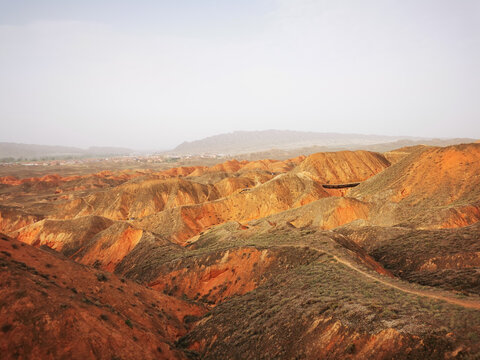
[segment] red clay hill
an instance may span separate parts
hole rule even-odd
[[[480,355],[480,274],[478,225],[480,218],[480,143],[442,147],[414,146],[381,153],[358,151],[319,153],[286,160],[230,161],[212,166],[187,166],[161,170],[122,170],[70,176],[51,175],[21,179],[10,176],[0,178],[0,241],[1,291],[0,324],[2,332],[0,352],[8,358],[106,358],[111,359],[182,358],[218,359],[259,358],[335,358],[356,359],[423,358],[427,359],[474,358]]]

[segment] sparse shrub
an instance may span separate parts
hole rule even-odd
[[[89,299],[85,297],[82,298],[82,302],[84,302],[84,303],[93,305],[93,302]]]
[[[127,318],[125,321],[125,324],[131,328],[133,328],[133,325],[130,319]]]
[[[355,345],[354,343],[350,343],[345,349],[345,353],[349,354],[353,354],[355,351]]]
[[[105,274],[101,273],[97,273],[96,276],[98,281],[103,282],[108,281],[108,277]]]
[[[6,333],[12,330],[13,329],[13,325],[11,324],[5,324],[3,325],[2,325],[1,329],[3,333]]]
[[[182,337],[175,342],[175,346],[178,348],[184,349],[188,347],[188,341],[186,336],[185,336],[183,337]]]
[[[330,309],[333,310],[337,309],[338,308],[338,304],[336,303],[331,303],[329,306]]]
[[[26,290],[18,290],[15,294],[15,298],[18,299],[20,299],[26,296]]]
[[[467,338],[473,342],[478,343],[478,342],[480,339],[480,335],[476,332],[470,332],[469,334],[468,332]]]
[[[198,321],[200,318],[196,316],[192,315],[187,315],[183,318],[183,322],[186,324],[192,323]]]

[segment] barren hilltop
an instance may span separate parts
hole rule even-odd
[[[0,351],[5,359],[23,358],[208,359],[316,359],[320,358],[365,359],[476,359],[480,354],[480,146],[479,142],[442,147],[424,146],[401,147],[388,152],[356,151],[321,152],[282,160],[231,160],[211,166],[187,166],[158,170],[122,170],[70,176],[56,175],[22,178],[7,176],[0,178],[0,305]],[[179,147],[187,152],[205,146],[206,142]]]

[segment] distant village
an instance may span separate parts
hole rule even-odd
[[[197,155],[185,154],[173,155],[145,154],[146,155],[103,156],[93,157],[53,156],[37,158],[15,158],[11,157],[5,158],[0,158],[0,166],[20,165],[25,166],[51,166],[74,165],[96,163],[108,161],[108,162],[121,164],[136,163],[154,164],[158,163],[175,163],[180,161],[208,159],[222,159],[226,157],[226,154],[209,154]]]

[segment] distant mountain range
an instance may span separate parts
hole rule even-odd
[[[80,157],[97,156],[103,156],[124,155],[133,153],[134,151],[130,149],[117,147],[91,147],[87,149],[73,147],[27,144],[16,143],[0,142],[0,159],[12,158],[15,159],[29,159],[54,158]]]
[[[308,132],[282,130],[267,130],[263,131],[238,131],[207,137],[203,139],[182,143],[172,150],[161,153],[173,155],[222,155],[253,160],[267,158],[283,159],[300,155],[307,155],[318,152],[346,150],[366,150],[380,152],[384,152],[407,146],[423,145],[442,146],[476,142],[478,139],[465,138],[439,139],[403,136],[393,136]],[[0,161],[11,160],[37,160],[71,158],[117,156],[134,154],[139,152],[131,149],[119,147],[91,147],[84,149],[75,147],[43,145],[0,142]]]
[[[182,143],[170,152],[179,155],[192,154],[216,154],[235,155],[253,153],[278,151],[289,154],[297,152],[301,149],[309,153],[320,151],[330,151],[346,149],[366,149],[374,151],[386,151],[405,146],[409,146],[422,144],[443,146],[465,142],[474,142],[476,139],[437,139],[416,137],[350,134],[306,132],[283,130],[267,130],[263,131],[240,131],[212,136],[199,140]]]

